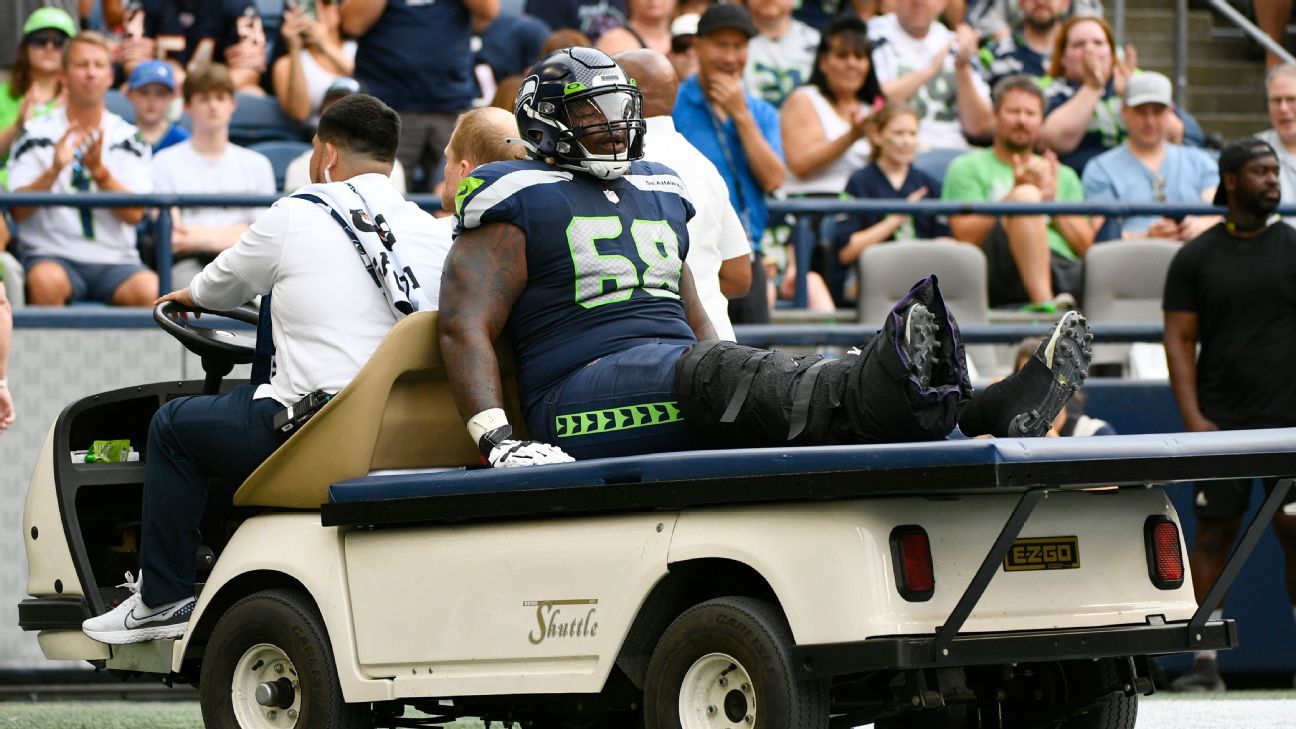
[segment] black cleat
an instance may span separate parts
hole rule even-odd
[[[921,303],[915,303],[906,311],[902,343],[902,350],[909,362],[909,369],[923,387],[930,385],[933,368],[938,361],[939,341],[936,320],[931,311]]]
[[[1084,382],[1092,355],[1091,345],[1093,338],[1084,317],[1075,311],[1069,311],[1058,321],[1049,337],[1038,348],[1032,358],[1044,364],[1051,374],[1050,384],[1043,396],[1030,410],[1015,415],[1009,423],[1009,437],[1039,437],[1045,435],[1058,414]]]

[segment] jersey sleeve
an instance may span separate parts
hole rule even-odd
[[[469,229],[493,222],[508,222],[524,227],[519,217],[523,212],[519,204],[521,193],[532,186],[571,180],[573,174],[553,167],[510,162],[483,164],[461,180],[455,194],[456,236]]]
[[[11,156],[8,162],[8,188],[12,192],[32,183],[52,165],[54,147],[57,141],[44,136],[39,130],[34,133],[30,129],[15,140],[11,147]]]

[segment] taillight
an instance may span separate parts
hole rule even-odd
[[[1153,584],[1160,589],[1177,589],[1183,584],[1185,568],[1178,526],[1174,522],[1163,516],[1150,516],[1145,522],[1145,545],[1149,576]]]
[[[890,538],[894,569],[898,591],[905,600],[917,602],[925,601],[931,598],[934,592],[934,571],[928,535],[922,527],[914,525],[903,525],[893,529]]]

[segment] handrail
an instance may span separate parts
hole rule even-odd
[[[1209,5],[1216,11],[1242,30],[1248,36],[1286,64],[1296,64],[1296,58],[1281,45],[1266,34],[1240,11],[1233,7],[1225,0],[1207,0]]]
[[[1190,215],[1220,215],[1225,209],[1199,203],[1185,204],[1094,202],[1063,203],[969,202],[925,200],[912,202],[902,199],[772,199],[767,200],[770,216],[796,215],[793,233],[797,259],[797,296],[795,306],[806,306],[806,277],[815,240],[811,217],[843,213],[874,214],[901,213],[935,215],[979,214],[990,215],[1099,215],[1117,217],[1136,215],[1163,215],[1171,217]],[[56,206],[78,207],[157,207],[158,271],[160,291],[171,291],[171,207],[268,207],[283,197],[279,195],[86,193],[16,192],[4,196],[0,201],[7,207]],[[408,200],[429,211],[441,209],[440,197],[428,194],[406,196]],[[1278,208],[1282,214],[1296,215],[1296,206]]]

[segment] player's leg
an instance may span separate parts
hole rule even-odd
[[[1092,337],[1085,319],[1073,310],[1063,316],[1020,370],[974,395],[959,419],[960,428],[967,436],[992,435],[1003,437],[1036,437],[1044,435],[1055,418],[1083,383],[1092,354],[1091,347]]]

